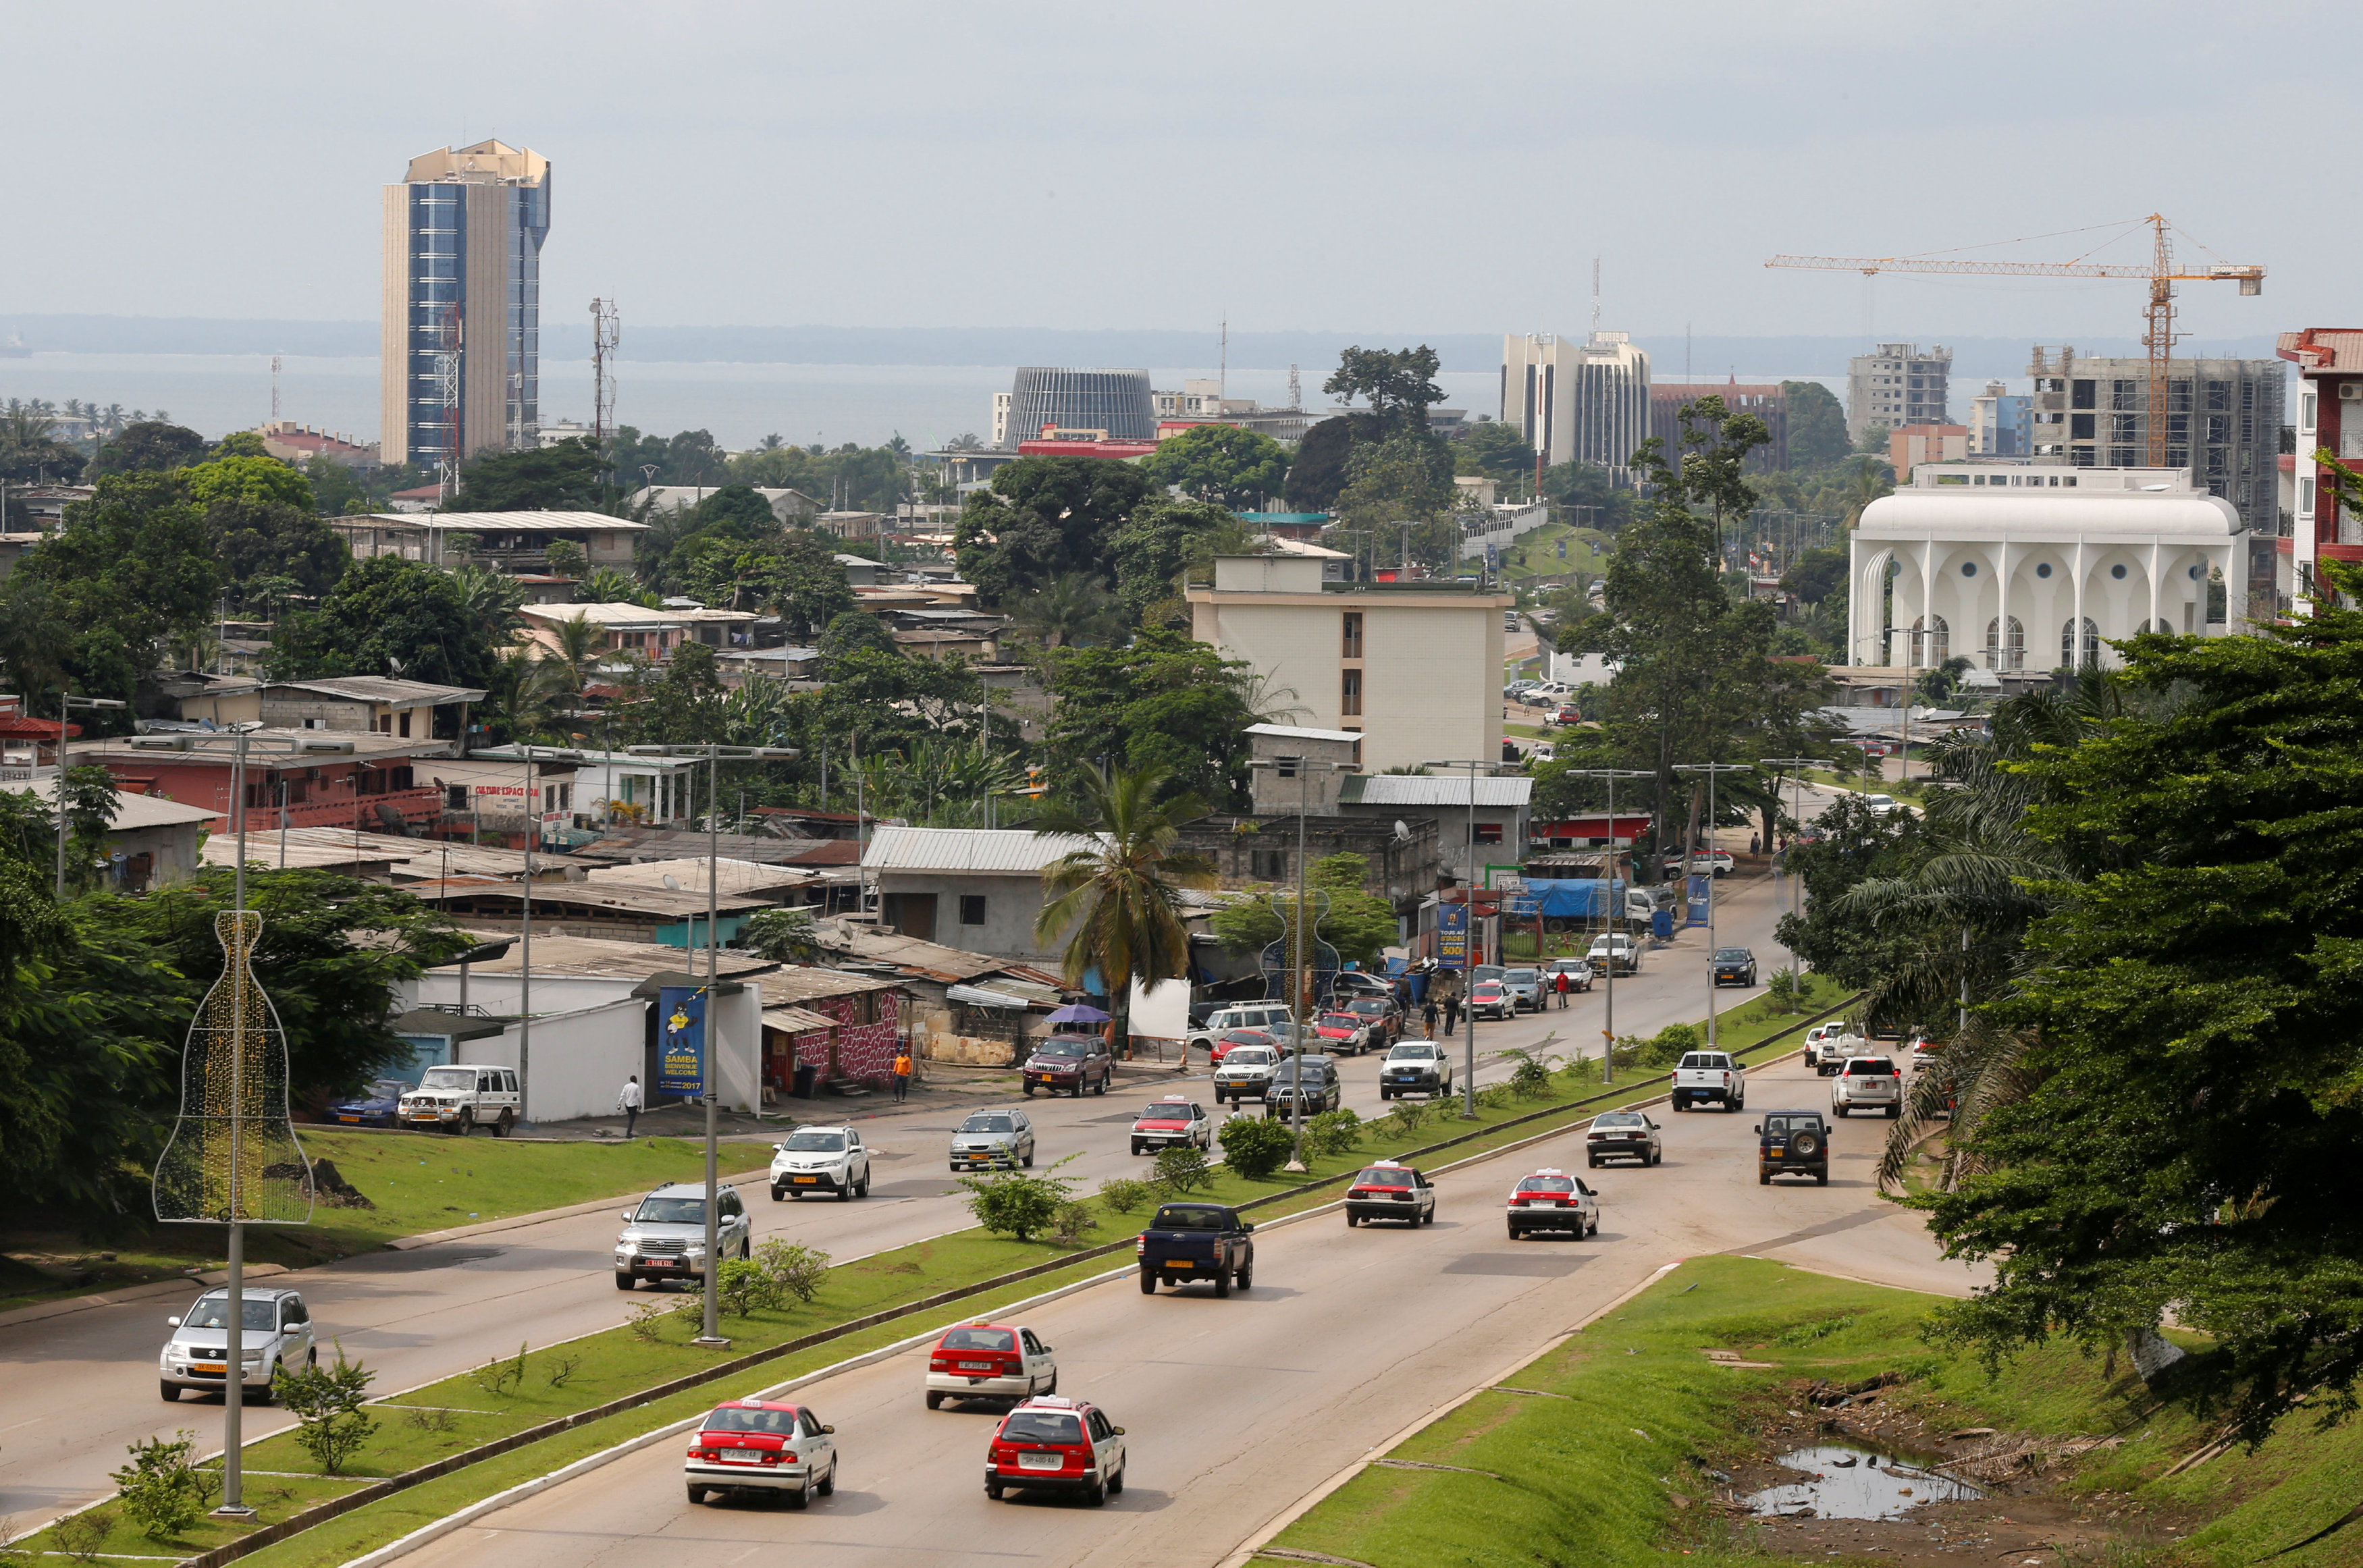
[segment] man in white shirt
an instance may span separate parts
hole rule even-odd
[[[632,1137],[637,1116],[642,1106],[642,1091],[636,1074],[628,1077],[619,1094],[617,1108],[627,1118],[626,1138]]]

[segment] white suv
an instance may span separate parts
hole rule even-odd
[[[1250,1098],[1262,1101],[1281,1053],[1275,1048],[1257,1045],[1235,1045],[1227,1052],[1214,1075],[1215,1099],[1218,1106],[1227,1100],[1238,1104]]]
[[[1204,1024],[1193,1029],[1187,1036],[1187,1047],[1204,1051],[1211,1049],[1212,1043],[1231,1030],[1248,1028],[1268,1030],[1284,1037],[1293,1019],[1287,1004],[1266,1001],[1231,1005],[1214,1011]]]
[[[1835,1116],[1847,1117],[1856,1110],[1881,1110],[1889,1119],[1900,1118],[1903,1095],[1902,1072],[1891,1058],[1882,1056],[1857,1056],[1848,1058],[1832,1083],[1832,1106]]]
[[[496,1136],[505,1136],[521,1119],[521,1101],[515,1070],[485,1065],[454,1065],[427,1068],[417,1088],[401,1096],[396,1117],[397,1125],[437,1129],[464,1136],[479,1126],[489,1126]]]
[[[259,1392],[266,1403],[271,1399],[273,1372],[282,1367],[294,1367],[317,1362],[313,1329],[304,1300],[295,1290],[249,1286],[241,1287],[242,1387],[249,1397]],[[183,1388],[221,1392],[227,1382],[227,1291],[216,1288],[202,1295],[184,1315],[166,1320],[175,1331],[159,1356],[161,1395],[166,1402],[178,1402]]]
[[[627,1225],[615,1245],[614,1266],[617,1289],[633,1290],[639,1279],[701,1278],[706,1274],[704,1222],[704,1187],[703,1183],[672,1183],[656,1188],[635,1208],[621,1211]],[[751,1221],[735,1186],[719,1187],[716,1240],[721,1258],[750,1256]]]
[[[769,1168],[771,1199],[781,1202],[792,1194],[801,1198],[805,1192],[832,1193],[841,1201],[869,1195],[871,1158],[859,1132],[849,1126],[796,1128],[785,1141],[774,1144],[774,1156]]]

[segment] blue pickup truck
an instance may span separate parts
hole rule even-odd
[[[1184,1202],[1160,1205],[1149,1227],[1137,1238],[1136,1249],[1142,1293],[1153,1294],[1160,1278],[1176,1286],[1193,1280],[1212,1281],[1216,1297],[1228,1297],[1235,1282],[1241,1291],[1250,1288],[1254,1260],[1253,1222],[1241,1220],[1234,1209],[1211,1203]]]

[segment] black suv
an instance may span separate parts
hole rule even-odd
[[[1302,1058],[1304,1114],[1306,1119],[1338,1108],[1342,1103],[1342,1093],[1333,1059],[1327,1055],[1308,1054]],[[1293,1117],[1298,1095],[1295,1057],[1288,1056],[1279,1062],[1264,1092],[1267,1118]]]
[[[1718,988],[1727,984],[1754,987],[1757,977],[1757,961],[1751,950],[1744,947],[1727,947],[1717,949],[1713,955],[1712,985]]]
[[[1811,1175],[1818,1185],[1826,1186],[1829,1178],[1829,1130],[1821,1112],[1809,1110],[1768,1111],[1756,1131],[1759,1137],[1758,1185],[1768,1185],[1775,1174]]]

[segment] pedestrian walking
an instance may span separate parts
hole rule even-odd
[[[1569,1005],[1569,998],[1573,988],[1570,976],[1564,969],[1557,972],[1554,987],[1558,996],[1559,1006],[1563,1011]]]
[[[894,1101],[901,1102],[906,1100],[913,1070],[913,1061],[907,1046],[900,1047],[893,1064]]]
[[[1436,1039],[1440,1012],[1436,999],[1431,996],[1426,1001],[1423,1011],[1425,1037],[1431,1041]]]
[[[1448,993],[1443,1002],[1445,1033],[1448,1036],[1455,1032],[1457,1017],[1459,1007],[1459,999],[1457,994]]]
[[[1751,856],[1760,853],[1761,844],[1760,835],[1752,833],[1749,843],[1749,852]]]
[[[619,1092],[617,1109],[627,1119],[626,1136],[627,1140],[633,1136],[635,1122],[643,1103],[642,1090],[636,1075],[631,1075]]]

